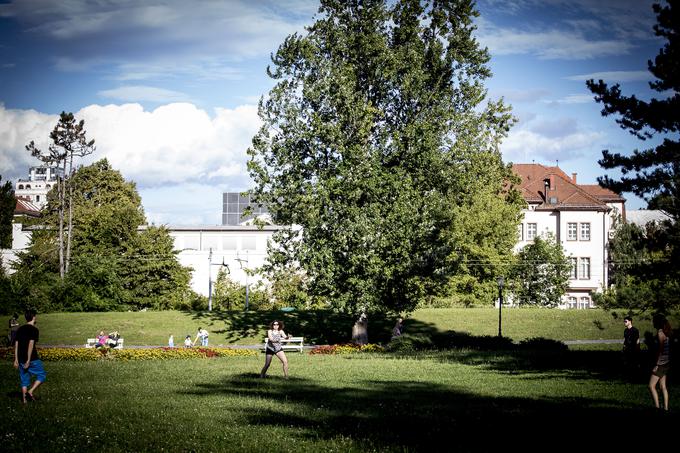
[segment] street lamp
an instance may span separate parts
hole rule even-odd
[[[502,311],[503,297],[504,277],[500,275],[497,279],[498,286],[499,290],[499,309],[498,332],[498,338],[502,337]]]

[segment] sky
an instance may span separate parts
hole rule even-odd
[[[125,178],[136,182],[149,223],[175,225],[220,225],[223,192],[248,190],[252,185],[246,169],[248,147],[260,124],[256,104],[274,85],[265,73],[271,54],[287,36],[311,24],[318,9],[318,0],[111,0],[0,0],[0,174],[4,181],[27,176],[29,167],[39,164],[23,147],[32,140],[44,149],[61,111],[72,112],[85,122],[88,138],[95,138],[97,149],[86,163],[106,157]],[[597,163],[603,149],[626,154],[649,146],[618,127],[613,117],[603,118],[584,81],[591,78],[621,84],[623,93],[650,99],[648,61],[656,56],[663,43],[652,31],[656,20],[649,0],[479,0],[476,37],[490,51],[493,77],[486,82],[489,99],[505,98],[518,121],[500,147],[506,162],[558,165],[568,174],[577,173],[578,183],[593,184],[605,172]],[[645,201],[626,193],[627,210],[645,207]]]

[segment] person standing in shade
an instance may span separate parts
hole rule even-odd
[[[660,409],[659,397],[656,388],[658,383],[665,401],[663,407],[665,411],[669,411],[669,396],[666,383],[667,379],[667,375],[670,367],[670,349],[672,330],[671,325],[663,315],[657,314],[653,318],[653,326],[657,330],[658,348],[656,356],[656,360],[649,383],[649,389],[652,396],[655,407]]]
[[[282,363],[283,367],[284,377],[288,378],[288,364],[287,359],[282,347],[281,340],[290,338],[291,337],[284,332],[284,323],[281,321],[275,320],[270,324],[270,328],[267,332],[267,345],[265,349],[265,364],[261,371],[260,377],[264,378],[273,358],[274,354]]]
[[[624,319],[624,333],[623,354],[624,368],[626,373],[630,379],[634,379],[638,377],[638,375],[640,364],[640,335],[638,329],[634,327],[632,317],[626,316]]]
[[[392,340],[394,340],[398,338],[402,335],[403,331],[403,318],[399,317],[392,331],[391,341]]]
[[[35,326],[36,322],[36,316],[35,312],[31,310],[27,310],[25,314],[26,324],[20,327],[17,331],[14,345],[15,353],[14,367],[19,370],[20,379],[22,390],[22,399],[25,404],[28,401],[35,401],[34,392],[46,380],[46,374],[42,362],[39,357],[36,345],[39,339],[39,329]],[[31,387],[31,376],[36,377]]]

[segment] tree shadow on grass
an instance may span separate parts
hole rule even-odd
[[[226,328],[211,330],[210,334],[225,339],[226,343],[235,343],[243,338],[258,337],[264,338],[267,329],[271,321],[275,319],[282,320],[286,326],[286,332],[296,336],[303,336],[307,344],[321,345],[350,343],[352,327],[356,320],[354,316],[326,310],[302,311],[274,311],[227,311],[195,312],[191,313],[192,318],[198,323],[204,322],[207,318],[209,323],[219,324],[224,323]],[[369,313],[369,343],[387,343],[390,339],[392,329],[396,321],[396,317],[375,313]],[[433,324],[410,319],[406,323],[407,329],[434,336],[438,331]]]
[[[325,387],[307,379],[293,378],[288,380],[273,378],[262,380],[250,374],[241,374],[220,383],[200,383],[191,395],[219,395],[244,397],[292,405],[293,411],[273,409],[264,414],[261,409],[235,408],[243,413],[250,425],[278,428],[298,428],[287,432],[308,440],[321,439],[349,438],[366,450],[453,451],[488,451],[497,446],[514,447],[523,451],[553,450],[572,442],[575,431],[582,440],[577,447],[590,451],[599,447],[607,451],[621,440],[622,430],[633,421],[637,433],[665,432],[680,421],[677,414],[658,414],[652,411],[601,398],[548,398],[496,397],[473,394],[435,383],[388,381],[364,381],[345,388]],[[627,436],[626,442],[637,440]]]

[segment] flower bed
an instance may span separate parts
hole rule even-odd
[[[197,358],[229,357],[240,356],[253,356],[258,355],[256,351],[245,349],[219,348],[163,348],[113,350],[109,349],[67,348],[39,348],[39,354],[42,360],[49,361],[81,361],[114,360],[130,361],[135,360],[163,360]],[[14,350],[10,348],[0,348],[0,359],[14,360]]]
[[[309,353],[312,354],[327,354],[331,355],[336,354],[352,354],[356,353],[379,352],[384,352],[384,348],[377,344],[367,344],[362,346],[354,344],[341,344],[337,345],[319,346],[312,349]]]

